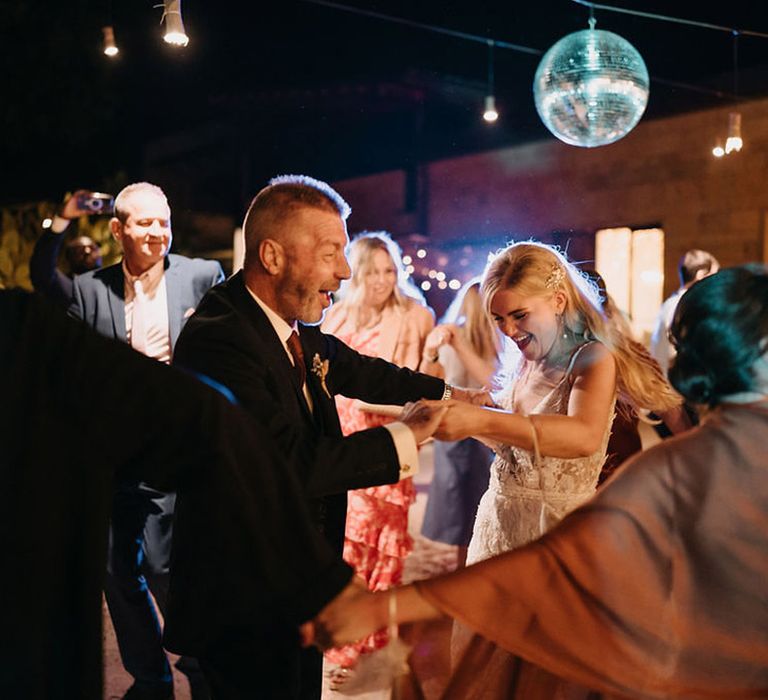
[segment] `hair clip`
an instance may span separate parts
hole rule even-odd
[[[544,285],[547,289],[554,290],[559,288],[562,284],[565,277],[565,272],[562,266],[556,263],[553,263],[550,273],[545,280]]]

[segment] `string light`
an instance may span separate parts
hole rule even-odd
[[[737,152],[741,150],[743,146],[743,142],[741,134],[741,113],[733,111],[728,114],[728,130],[724,148],[718,143],[712,152],[715,157],[720,158],[733,152]],[[738,95],[738,43],[739,33],[737,30],[733,30],[734,43],[733,48],[734,73],[733,82],[733,94],[736,99]]]
[[[181,11],[181,0],[164,0],[164,13],[163,18],[165,22],[165,28],[164,41],[170,44],[183,47],[188,45],[189,39],[185,31]]]
[[[729,115],[729,119],[728,136],[725,143],[725,154],[728,154],[734,151],[740,151],[743,145],[743,141],[741,135],[741,114],[737,112],[731,112]]]
[[[488,62],[487,85],[487,93],[485,99],[485,106],[483,115],[483,119],[488,123],[493,123],[497,121],[499,114],[496,108],[494,92],[494,58],[493,54],[494,40],[488,40]]]
[[[108,25],[103,27],[102,26],[103,40],[103,53],[110,58],[114,57],[119,54],[119,49],[116,45],[113,26]]]
[[[488,95],[485,99],[485,109],[483,114],[483,118],[486,122],[491,123],[496,122],[499,116],[498,112],[495,105],[495,99],[493,95]]]

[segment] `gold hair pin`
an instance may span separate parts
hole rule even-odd
[[[563,283],[565,276],[565,272],[562,266],[557,263],[553,263],[550,273],[545,280],[544,284],[547,289],[554,290],[558,289]]]

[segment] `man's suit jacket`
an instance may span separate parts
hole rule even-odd
[[[385,427],[366,430],[343,438],[333,396],[339,394],[373,403],[400,404],[421,398],[440,398],[444,389],[444,381],[394,366],[388,362],[359,354],[334,337],[321,332],[318,327],[299,324],[299,332],[307,369],[307,382],[314,406],[314,413],[310,413],[290,361],[270,321],[246,289],[242,273],[238,273],[206,295],[179,338],[174,362],[207,375],[231,389],[241,404],[264,424],[299,470],[317,524],[337,551],[342,552],[347,490],[395,482],[399,479],[399,463],[390,433]],[[328,363],[323,387],[322,365]]]
[[[118,264],[76,276],[73,281],[73,291],[69,314],[84,321],[103,336],[126,341],[124,285],[125,281],[122,264]],[[201,299],[210,288],[223,280],[223,273],[219,262],[169,254],[165,262],[165,275],[171,348],[173,349],[185,320],[190,316]]]

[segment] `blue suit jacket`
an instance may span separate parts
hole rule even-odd
[[[71,315],[84,321],[103,336],[126,341],[124,285],[123,265],[119,263],[108,267],[76,276],[73,281],[73,291],[69,311]],[[219,262],[170,254],[165,260],[165,273],[171,346],[173,350],[184,322],[191,314],[207,291],[225,278]]]

